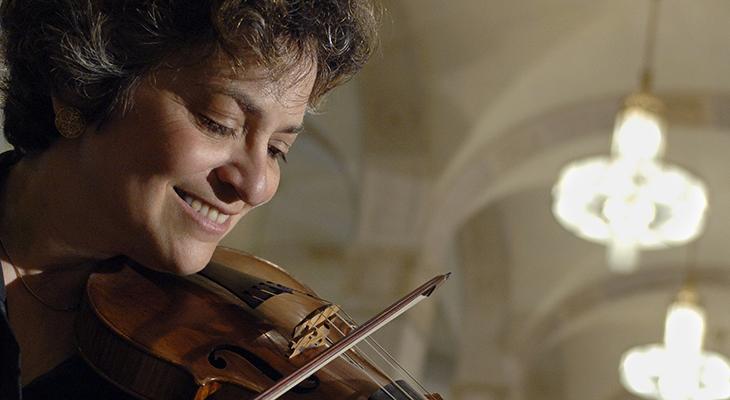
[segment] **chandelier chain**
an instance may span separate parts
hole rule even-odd
[[[660,0],[650,0],[650,7],[648,13],[646,28],[644,52],[642,63],[641,82],[640,82],[642,90],[649,92],[652,86],[652,73],[655,54],[656,39],[657,33],[658,17]]]

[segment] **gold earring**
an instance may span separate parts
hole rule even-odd
[[[86,125],[83,117],[78,109],[74,107],[62,106],[57,111],[55,117],[55,124],[57,129],[62,136],[69,139],[73,139],[78,137],[85,131]]]

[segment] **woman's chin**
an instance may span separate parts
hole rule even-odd
[[[203,269],[209,262],[215,249],[214,245],[211,249],[195,249],[195,251],[186,251],[167,257],[159,257],[148,262],[139,262],[149,269],[180,275],[188,275],[196,273]]]
[[[206,267],[212,256],[213,252],[212,250],[208,252],[201,252],[194,257],[190,257],[180,260],[175,263],[175,269],[171,272],[181,275],[188,275],[196,273]]]
[[[189,275],[194,274],[200,271],[207,266],[209,259],[204,262],[200,263],[189,263],[181,264],[179,263],[174,266],[174,268],[166,270],[178,275]]]

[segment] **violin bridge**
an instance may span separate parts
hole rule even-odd
[[[289,358],[292,358],[307,349],[319,347],[326,345],[328,336],[333,326],[334,322],[333,318],[337,318],[340,310],[339,306],[331,304],[317,310],[306,317],[294,328],[292,338],[289,344]]]

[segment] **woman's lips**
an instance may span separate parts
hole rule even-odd
[[[188,193],[178,188],[174,188],[179,198],[183,200],[189,213],[193,215],[197,221],[201,223],[207,230],[211,230],[217,233],[227,231],[229,218],[230,219],[231,215],[225,213],[219,209],[200,199],[195,197]]]

